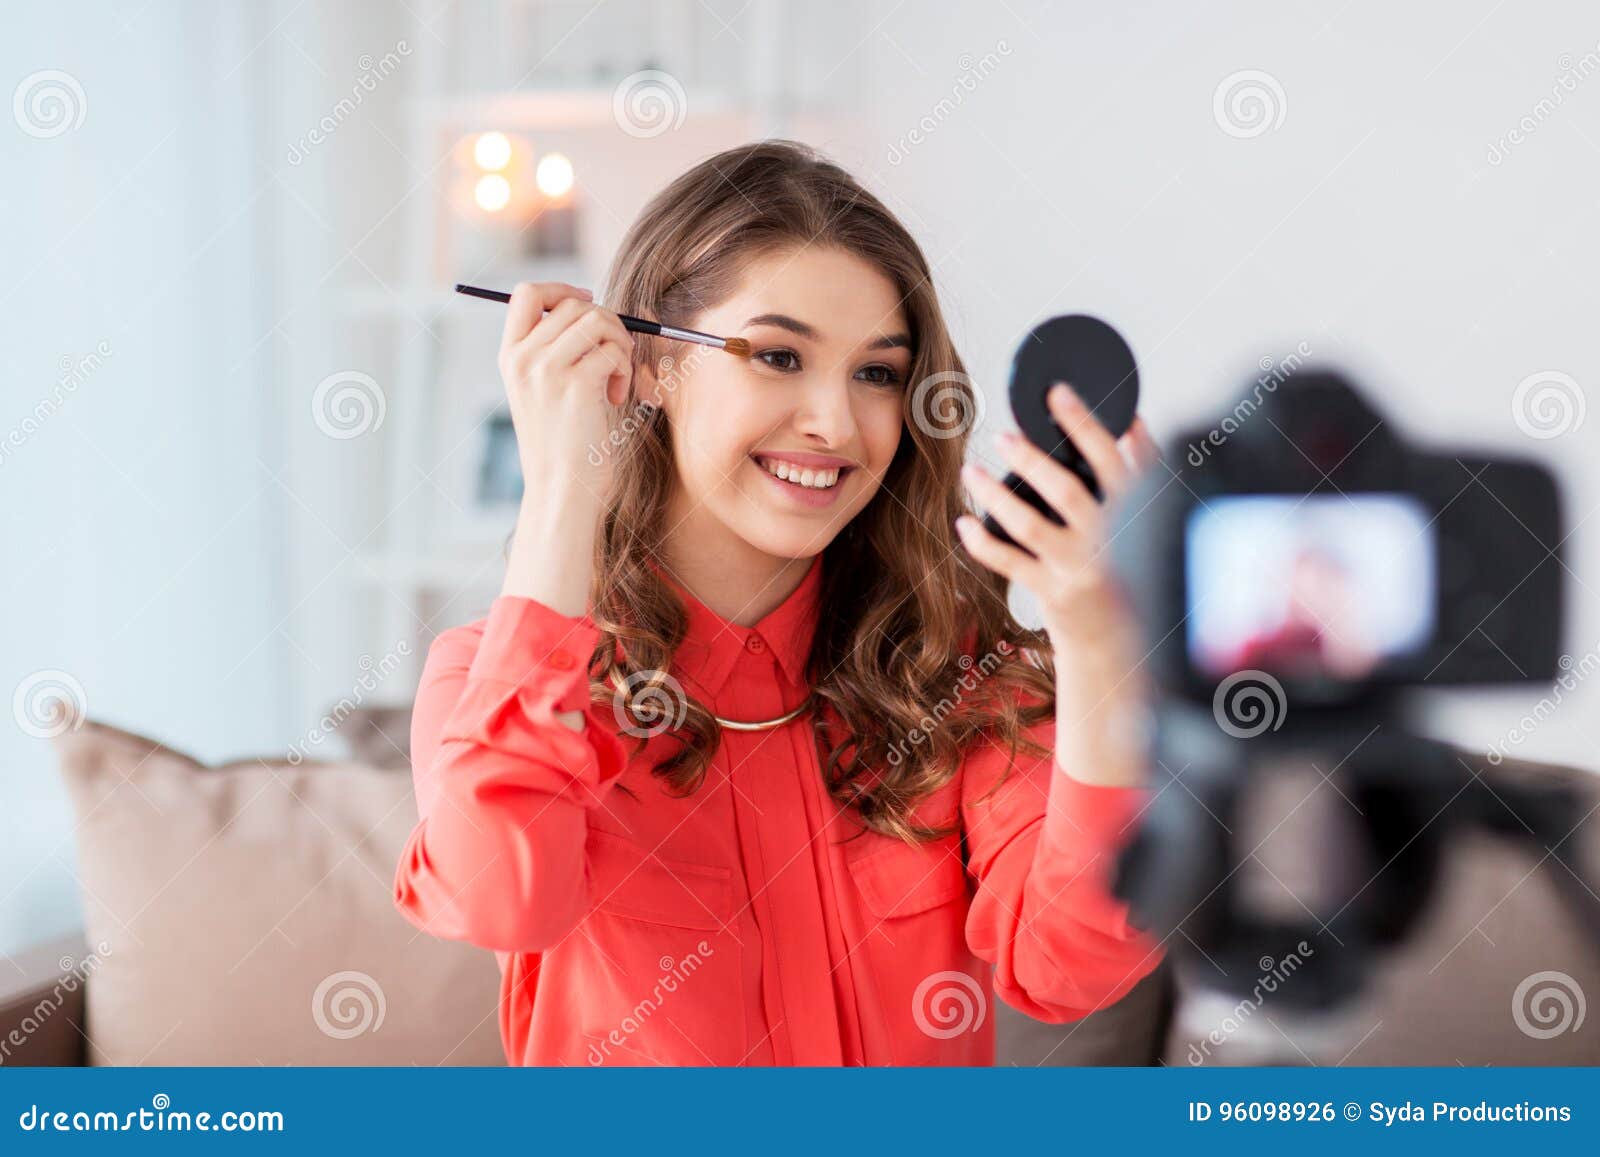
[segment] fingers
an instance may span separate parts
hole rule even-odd
[[[553,305],[549,312],[538,314],[530,331],[508,345],[502,345],[499,356],[499,367],[508,385],[525,382],[536,366],[544,360],[546,346],[576,318],[587,304],[582,298],[564,297]],[[527,308],[538,312],[542,300],[535,287],[530,304]]]
[[[610,404],[620,406],[626,401],[628,385],[632,379],[633,353],[631,340],[625,345],[609,333],[578,359],[574,367],[576,371],[592,378],[597,384],[603,381],[606,399]]]
[[[1128,430],[1118,442],[1126,457],[1132,464],[1136,472],[1146,470],[1161,460],[1163,455],[1141,416],[1136,416]]]
[[[1067,529],[1052,522],[1007,486],[991,477],[975,463],[969,463],[962,468],[962,476],[981,504],[1018,544],[1034,555],[1065,555],[1071,551],[1071,535]]]
[[[522,340],[536,327],[546,312],[565,299],[574,298],[592,300],[592,291],[564,283],[536,283],[524,281],[514,286],[504,321],[501,345],[502,355]]]
[[[1068,385],[1061,383],[1051,388],[1047,395],[1047,404],[1058,425],[1070,438],[1092,468],[1102,491],[1108,497],[1114,497],[1124,489],[1128,480],[1129,472],[1114,438]]]
[[[562,337],[594,307],[582,298],[566,298],[554,305],[519,344],[518,348],[528,355],[539,355],[541,359],[555,365],[558,359],[551,353]],[[568,355],[559,359],[561,364],[572,364],[581,350],[565,351]]]
[[[1023,550],[1002,541],[985,528],[979,520],[969,515],[961,515],[954,523],[964,546],[979,562],[1009,579],[1035,590],[1042,588],[1038,570],[1040,563]],[[1007,531],[1015,535],[1008,526]]]
[[[1007,464],[1059,512],[1069,526],[1087,527],[1097,523],[1101,516],[1101,507],[1087,487],[1079,477],[1044,453],[1025,438],[1015,433],[1007,432],[999,436],[999,446]]]
[[[547,320],[552,329],[544,344],[546,360],[553,366],[573,365],[605,340],[625,348],[631,357],[633,338],[615,313],[587,302],[569,300],[560,304]]]

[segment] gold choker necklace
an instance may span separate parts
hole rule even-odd
[[[713,717],[720,726],[729,730],[754,732],[772,729],[788,723],[797,718],[812,706],[813,693],[808,693],[806,698],[797,707],[774,719],[757,721],[744,721],[730,720],[714,714]],[[626,687],[613,667],[609,677],[610,682],[617,691],[627,695]],[[630,714],[636,714],[630,695],[628,702]],[[659,717],[660,711],[652,706],[655,713]]]

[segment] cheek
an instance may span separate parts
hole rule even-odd
[[[732,374],[700,374],[694,381],[693,388],[682,391],[676,412],[672,414],[676,458],[681,473],[702,493],[733,485],[735,472],[752,448],[763,443],[782,416],[761,409],[758,395]]]
[[[904,431],[904,395],[891,395],[874,405],[862,419],[863,436],[869,453],[878,473],[886,471],[896,452]]]

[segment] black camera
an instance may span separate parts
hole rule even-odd
[[[1562,511],[1555,480],[1539,463],[1414,447],[1338,372],[1302,370],[1268,375],[1252,383],[1216,427],[1187,434],[1180,459],[1124,507],[1126,524],[1113,538],[1114,558],[1144,622],[1157,627],[1150,663],[1165,688],[1208,703],[1220,682],[1242,671],[1262,671],[1281,684],[1288,705],[1353,704],[1386,687],[1493,683],[1554,678],[1559,660],[1563,610]]]
[[[1151,743],[1155,792],[1118,864],[1115,888],[1138,925],[1173,941],[1203,986],[1239,990],[1264,959],[1308,958],[1281,994],[1285,1005],[1324,1012],[1360,989],[1371,951],[1396,944],[1417,924],[1441,876],[1448,848],[1464,828],[1488,828],[1560,863],[1550,869],[1573,914],[1600,943],[1600,907],[1564,842],[1576,802],[1560,789],[1488,777],[1463,763],[1459,751],[1415,733],[1407,687],[1552,680],[1558,672],[1563,614],[1562,508],[1554,477],[1537,463],[1413,446],[1338,372],[1296,366],[1252,382],[1212,429],[1191,431],[1117,508],[1110,542],[1112,565],[1142,624],[1155,694]],[[1305,799],[1331,784],[1331,831],[1297,844],[1300,875],[1317,883],[1315,899],[1279,912],[1262,906],[1247,882],[1257,846],[1249,826],[1256,789],[1291,768],[1317,770]]]

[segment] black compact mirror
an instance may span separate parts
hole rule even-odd
[[[1131,348],[1114,328],[1098,319],[1084,314],[1054,317],[1033,328],[1022,340],[1013,359],[1009,396],[1015,419],[1024,435],[1036,446],[1077,475],[1098,499],[1103,495],[1091,467],[1052,417],[1046,402],[1046,393],[1055,383],[1068,383],[1114,437],[1120,437],[1131,425],[1137,411],[1139,387],[1137,366]],[[1002,483],[1057,525],[1064,523],[1058,512],[1018,475],[1008,472]],[[1018,545],[990,514],[984,515],[983,526],[1006,543]]]

